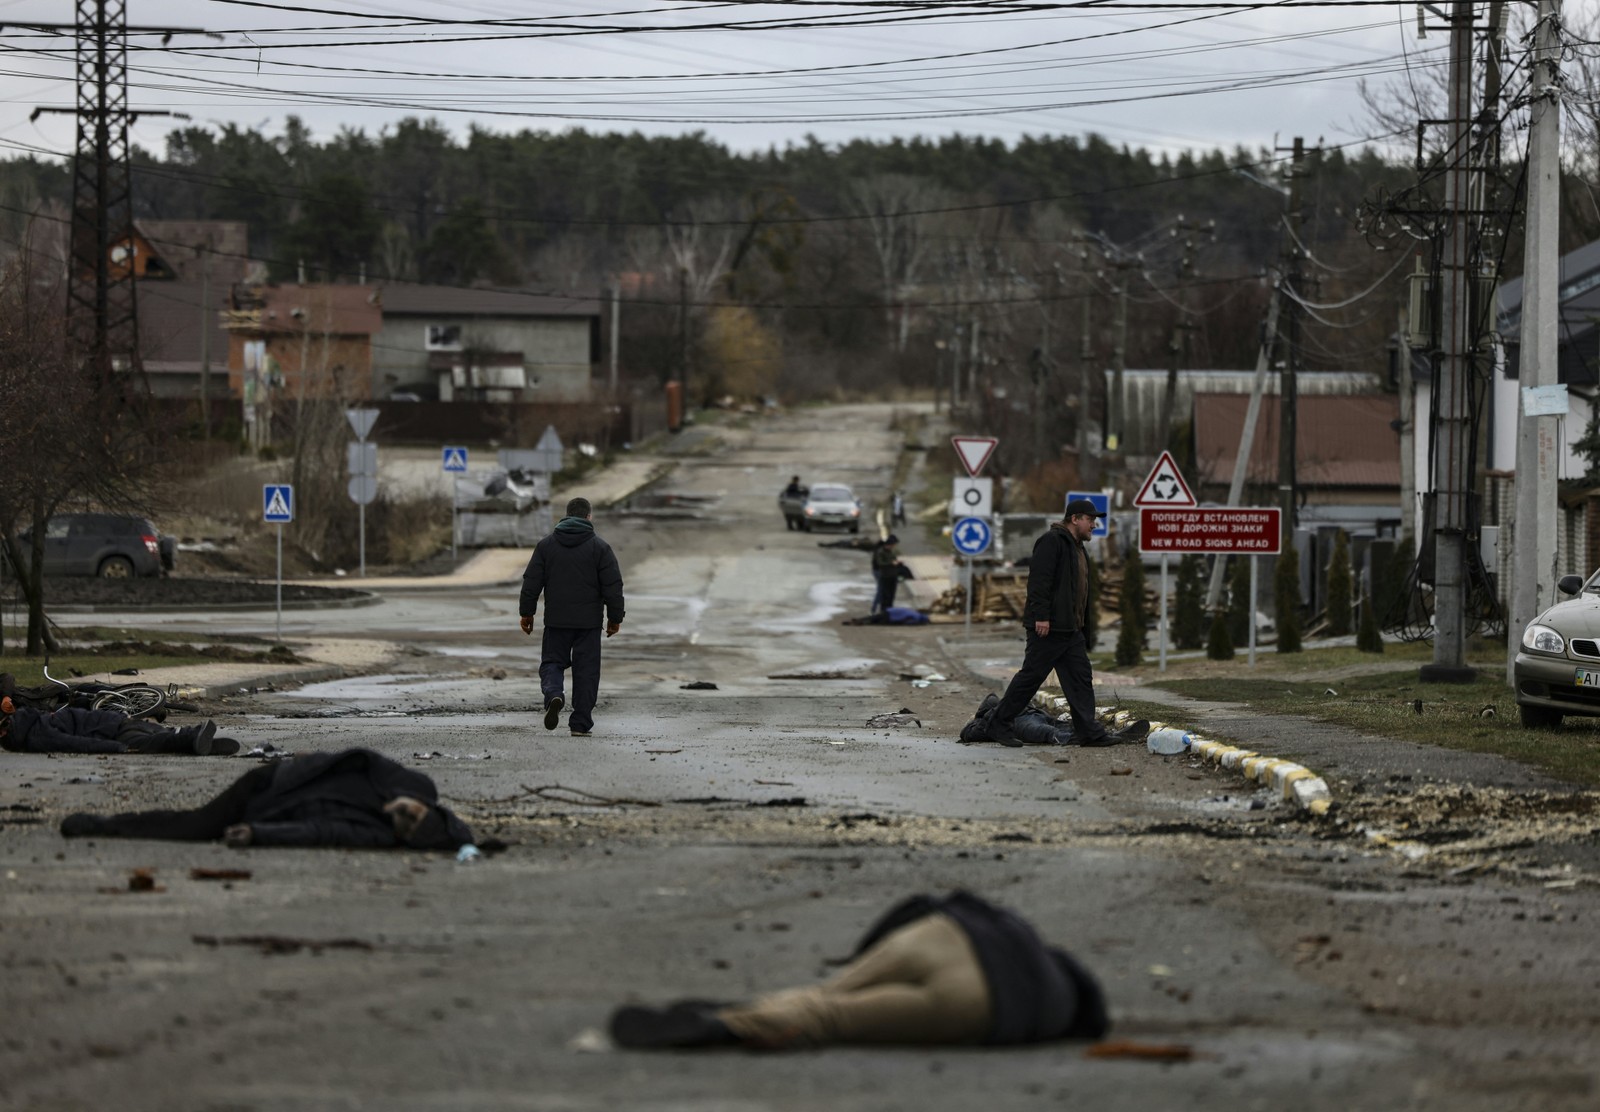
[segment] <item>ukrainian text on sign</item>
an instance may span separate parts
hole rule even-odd
[[[1207,553],[1269,555],[1280,552],[1281,509],[1273,507],[1156,508],[1145,507],[1140,510],[1140,551],[1144,553]]]

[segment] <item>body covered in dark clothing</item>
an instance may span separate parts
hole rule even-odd
[[[132,718],[120,710],[67,707],[47,712],[27,706],[18,706],[0,720],[0,747],[16,752],[98,754],[146,753],[231,755],[239,750],[236,741],[215,737],[215,725],[208,721],[201,725],[175,729]]]
[[[432,779],[368,749],[350,749],[337,752],[307,754],[255,767],[205,806],[188,811],[149,811],[108,816],[72,815],[62,822],[64,836],[98,836],[190,841],[216,840],[244,825],[249,831],[236,844],[279,846],[385,847],[404,845],[419,849],[452,850],[475,841],[471,829],[439,802]],[[398,822],[390,806],[398,800],[411,800],[422,806],[411,808],[414,823]]]
[[[598,629],[603,625],[620,625],[624,616],[623,582],[619,564],[611,546],[596,534],[592,521],[569,515],[548,535],[538,542],[523,576],[519,612],[523,617],[535,616],[542,593],[545,605],[544,626],[573,629]]]

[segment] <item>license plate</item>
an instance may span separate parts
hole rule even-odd
[[[1574,686],[1600,688],[1600,671],[1596,671],[1578,668],[1575,675]]]

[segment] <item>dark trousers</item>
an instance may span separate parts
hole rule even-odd
[[[127,746],[129,752],[155,754],[193,753],[194,738],[199,727],[187,727],[180,730],[137,719],[129,719],[118,728],[116,740]]]
[[[876,591],[871,611],[875,614],[886,610],[894,605],[899,579],[894,571],[876,573]]]
[[[563,694],[565,670],[571,667],[573,688],[569,726],[572,730],[589,731],[593,725],[593,711],[597,701],[601,669],[601,650],[602,632],[599,627],[585,629],[546,627],[543,633],[541,660],[539,672],[544,701]]]
[[[243,822],[249,801],[270,787],[274,777],[275,766],[269,763],[248,771],[211,801],[193,810],[158,810],[114,815],[106,819],[105,836],[147,839],[187,841],[210,841],[220,839],[228,827]]]
[[[1010,683],[993,715],[995,722],[1009,724],[1025,709],[1052,669],[1056,672],[1069,705],[1074,734],[1080,745],[1107,733],[1096,717],[1091,668],[1084,633],[1080,630],[1040,637],[1030,626],[1027,630],[1024,662]]]

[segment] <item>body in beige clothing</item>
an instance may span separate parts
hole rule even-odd
[[[988,1037],[993,1022],[992,1001],[985,975],[966,932],[948,915],[935,912],[885,936],[822,985],[774,992],[746,1005],[721,1010],[716,1016],[742,1041],[771,1048],[838,1043],[915,1044],[981,1043]]]

